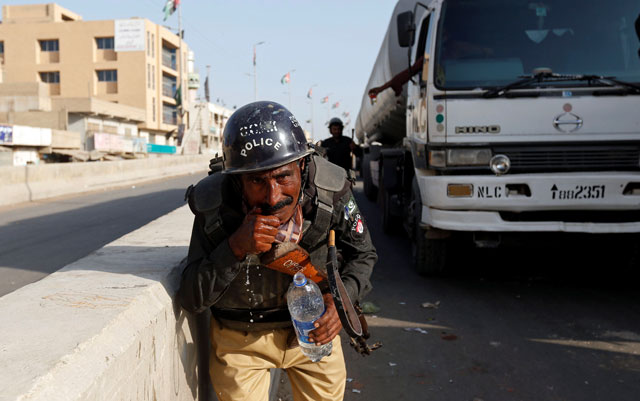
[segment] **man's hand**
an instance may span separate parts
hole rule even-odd
[[[337,336],[342,328],[342,325],[337,312],[332,295],[330,294],[324,294],[323,297],[326,309],[324,314],[314,323],[316,329],[310,332],[309,335],[310,340],[319,345],[323,345],[329,343]]]
[[[280,220],[274,216],[266,216],[257,214],[258,210],[246,215],[244,220],[240,227],[229,237],[229,245],[235,257],[239,260],[243,260],[247,254],[259,254],[270,250],[274,241],[280,225]]]

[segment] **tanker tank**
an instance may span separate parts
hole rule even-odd
[[[377,95],[377,100],[372,104],[367,91],[374,87],[381,86],[394,76],[408,67],[409,63],[406,48],[401,48],[398,43],[397,30],[397,15],[403,12],[413,10],[416,0],[399,0],[394,9],[387,30],[365,90],[356,122],[356,135],[360,143],[367,144],[378,142],[384,145],[392,146],[399,142],[405,136],[407,91],[407,85],[403,87],[401,96],[396,97],[393,90],[386,90]]]

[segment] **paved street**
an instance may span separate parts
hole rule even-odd
[[[558,254],[563,248],[549,249],[552,244],[536,244],[526,249],[465,253],[467,268],[446,279],[428,279],[417,275],[409,266],[410,247],[407,239],[401,236],[387,236],[380,231],[380,213],[357,189],[358,201],[367,218],[380,259],[373,276],[374,291],[365,299],[380,307],[375,318],[369,318],[373,340],[381,340],[385,345],[369,357],[359,357],[343,340],[349,379],[345,400],[413,400],[637,400],[640,388],[640,296],[637,289],[638,275],[622,266],[629,259],[628,248],[577,245]],[[437,309],[421,307],[426,302],[439,305]],[[607,256],[621,251],[617,260]],[[282,400],[290,399],[285,392],[281,392]]]
[[[32,282],[36,281],[114,240],[175,209],[184,204],[184,193],[189,184],[196,182],[207,173],[199,175],[188,175],[140,184],[115,190],[99,191],[89,194],[35,202],[9,208],[0,209],[0,279],[0,296],[4,295]]]

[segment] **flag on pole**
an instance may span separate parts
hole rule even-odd
[[[287,72],[281,79],[281,84],[286,84],[290,82],[290,72]]]
[[[209,83],[209,78],[207,75],[207,79],[206,77],[204,85],[205,94],[205,98],[207,102],[210,102],[210,98]]]
[[[163,9],[164,15],[163,21],[167,21],[165,20],[176,11],[179,4],[180,0],[167,0]]]
[[[337,102],[332,105],[332,109],[335,109],[339,107],[339,102]]]
[[[253,65],[255,68],[256,64],[256,47],[254,44],[253,51]]]
[[[182,105],[182,99],[181,90],[181,86],[179,86],[176,90],[174,96],[175,102],[176,100],[176,106],[179,107]]]
[[[312,88],[310,88],[307,94],[307,98],[312,99]]]
[[[325,96],[325,97],[321,99],[321,104],[327,103],[329,99],[329,96]]]
[[[343,112],[342,115],[344,118],[348,118],[350,114],[349,112]]]

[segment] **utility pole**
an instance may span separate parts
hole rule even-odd
[[[184,107],[183,96],[185,89],[183,83],[183,70],[182,43],[181,16],[181,7],[180,3],[177,4],[178,18],[178,30],[179,46],[178,50],[179,54],[179,86],[178,84],[179,92],[179,96],[177,100],[179,104],[178,117],[178,134],[182,129],[182,152],[184,155],[184,139],[186,132],[186,128],[184,122]]]
[[[254,44],[253,47],[253,67],[254,87],[254,101],[257,101],[257,73],[256,48],[257,46],[265,43],[264,41],[260,41],[260,42]]]

